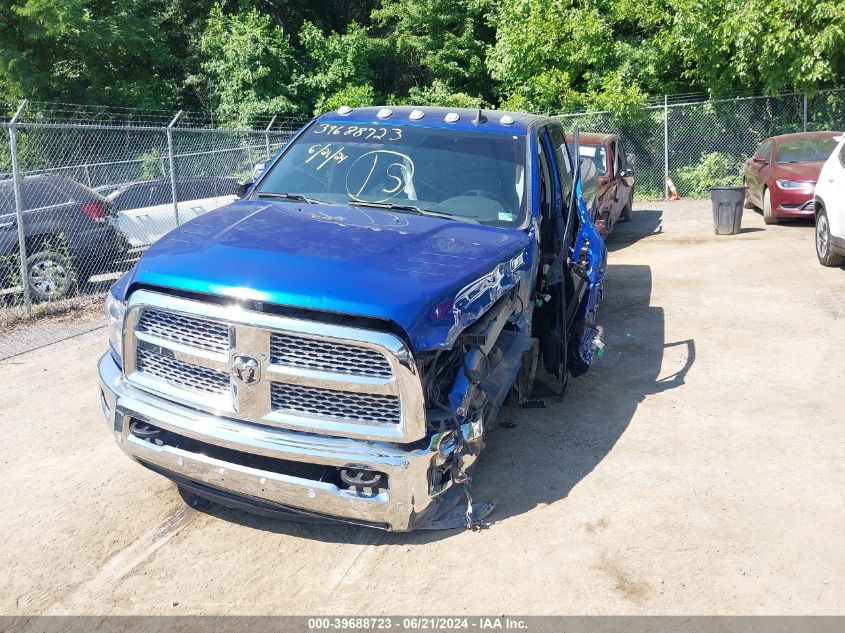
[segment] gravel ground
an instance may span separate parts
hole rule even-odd
[[[105,292],[95,294],[81,295],[60,302],[34,306],[34,317],[25,318],[22,306],[6,309],[0,318],[0,361],[8,359],[106,326],[104,310]]]
[[[566,399],[539,410],[505,409],[475,477],[477,498],[498,500],[489,530],[387,534],[360,528],[299,526],[215,508],[203,511],[185,508],[173,485],[129,461],[116,447],[99,410],[94,363],[107,345],[103,329],[0,362],[2,446],[0,450],[0,531],[6,538],[0,556],[0,612],[5,614],[82,613],[109,614],[325,614],[492,613],[561,614],[845,614],[845,506],[845,408],[845,270],[821,268],[815,260],[810,224],[765,227],[759,215],[747,211],[741,236],[714,236],[707,202],[683,202],[642,206],[610,239],[610,264],[601,312],[609,351],[586,376],[573,381]]]

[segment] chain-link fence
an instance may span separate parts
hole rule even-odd
[[[762,140],[775,135],[805,131],[845,129],[845,89],[822,91],[810,97],[803,94],[790,94],[778,96],[758,96],[718,100],[702,100],[690,95],[663,98],[661,103],[621,114],[602,112],[560,115],[568,129],[578,125],[582,131],[619,134],[622,138],[626,151],[634,156],[637,200],[665,199],[667,193],[665,177],[669,176],[683,197],[706,197],[711,186],[742,184],[742,165]]]
[[[302,120],[275,118],[245,130],[221,129],[203,115],[181,112],[104,109],[48,103],[0,104],[6,114],[0,139],[0,349],[10,337],[5,333],[16,321],[35,313],[57,312],[81,305],[100,306],[97,296],[155,240],[186,221],[236,199],[237,181],[250,175],[256,164],[267,160],[304,124]],[[577,124],[585,132],[620,133],[627,153],[634,156],[637,200],[660,199],[666,197],[665,178],[670,176],[683,197],[704,197],[711,186],[741,183],[742,163],[765,137],[790,132],[845,128],[845,89],[822,91],[809,97],[802,94],[705,100],[689,94],[665,97],[647,107],[619,114],[600,112],[560,115],[568,129]]]
[[[3,132],[0,144],[0,335],[4,325],[58,303],[64,308],[76,298],[102,292],[114,278],[127,269],[140,253],[164,234],[195,217],[236,200],[238,181],[250,176],[256,164],[270,159],[305,121],[275,118],[256,130],[216,129],[203,119],[187,113],[113,112],[25,103],[9,108],[12,116],[2,124]]]

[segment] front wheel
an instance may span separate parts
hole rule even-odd
[[[815,230],[816,240],[815,239],[817,256],[821,265],[829,267],[835,267],[845,264],[845,256],[833,251],[829,222],[824,209],[820,208],[817,214]]]
[[[31,297],[34,301],[39,302],[54,300],[64,298],[72,294],[76,286],[76,279],[69,258],[59,253],[52,251],[40,251],[27,258],[26,265]]]
[[[770,190],[766,188],[763,194],[763,218],[766,225],[774,225],[778,223],[778,218],[773,215]]]

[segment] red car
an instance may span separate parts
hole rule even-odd
[[[746,208],[761,208],[765,224],[777,224],[779,219],[812,218],[814,214],[813,194],[823,164],[838,144],[835,139],[841,132],[825,131],[780,135],[764,140],[744,165],[744,180],[747,187]]]
[[[617,221],[626,221],[630,219],[632,211],[634,184],[634,175],[631,156],[626,155],[623,141],[618,135],[610,134],[587,133],[581,132],[580,137],[580,161],[589,160],[593,162],[597,171],[597,191],[595,192],[597,209],[594,221],[600,233],[605,237],[609,235]],[[571,134],[567,134],[567,139],[570,144],[573,139]]]

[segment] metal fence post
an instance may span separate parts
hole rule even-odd
[[[176,225],[180,226],[178,206],[178,200],[176,186],[175,168],[172,137],[173,128],[176,123],[183,113],[181,109],[172,120],[166,129],[170,177],[172,200]]]
[[[270,150],[270,140],[269,133],[277,117],[278,116],[274,115],[265,130],[265,137],[266,147],[267,161],[269,161],[271,157]]]
[[[669,151],[668,147],[669,131],[669,120],[668,99],[668,95],[664,95],[664,174],[664,199],[668,199],[668,182],[667,180],[669,176]]]
[[[21,179],[18,161],[16,130],[17,132],[17,122],[26,105],[27,101],[23,100],[20,104],[9,125],[10,148],[12,167],[13,186],[16,210],[16,216],[20,263],[20,273],[26,314],[31,316],[31,302],[29,278],[26,263],[27,257],[21,186]]]
[[[805,91],[803,94],[803,131],[807,133],[808,127],[808,101],[807,94]]]

